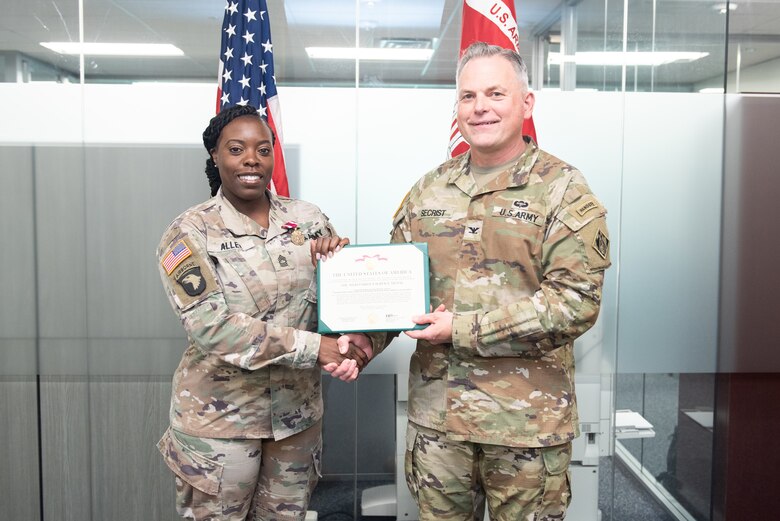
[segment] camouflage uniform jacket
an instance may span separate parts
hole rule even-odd
[[[189,338],[189,345],[174,375],[170,420],[173,428],[187,434],[209,438],[284,438],[306,429],[321,418],[323,409],[320,382],[321,371],[317,363],[321,335],[316,333],[316,278],[310,258],[309,239],[335,234],[326,216],[315,206],[305,202],[272,195],[268,231],[264,230],[251,219],[236,210],[219,191],[216,196],[187,210],[174,220],[163,236],[157,252],[160,262],[160,273],[166,293]]]
[[[394,218],[393,242],[426,242],[429,246],[431,303],[434,308],[443,303],[453,314],[453,343],[435,346],[420,340],[410,362],[408,416],[411,421],[446,433],[450,439],[518,447],[536,447],[565,443],[579,434],[574,387],[573,341],[595,323],[599,311],[604,270],[610,265],[605,209],[592,194],[581,172],[529,143],[520,159],[486,186],[479,188],[470,170],[470,153],[451,159],[423,177],[409,192]]]

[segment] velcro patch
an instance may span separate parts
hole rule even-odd
[[[587,258],[588,267],[591,272],[604,270],[611,265],[609,248],[610,244],[604,218],[599,218],[591,221],[581,229],[579,230],[578,234],[585,248],[585,254]]]
[[[181,239],[171,249],[172,253],[180,243],[190,252],[185,258],[180,259],[168,274],[168,286],[175,296],[179,307],[184,310],[219,288],[213,273],[207,264],[209,261],[204,259],[191,248],[186,239]]]
[[[179,276],[176,278],[176,282],[183,288],[187,295],[192,296],[196,296],[202,294],[206,287],[206,282],[201,272],[200,266],[195,266],[180,272]]]
[[[463,240],[466,241],[477,241],[477,242],[481,240],[482,222],[478,220],[474,220],[467,222],[464,231]]]
[[[578,215],[583,216],[590,211],[599,208],[599,204],[591,198],[586,196],[584,197],[585,201],[580,204],[576,207],[576,211]]]
[[[602,258],[606,260],[608,256],[609,252],[609,240],[606,234],[599,228],[594,238],[592,246]]]
[[[450,217],[452,212],[450,210],[438,208],[425,208],[419,210],[417,214],[417,218],[429,218]]]
[[[187,258],[192,255],[192,252],[184,240],[179,240],[168,252],[162,259],[161,264],[165,270],[167,275],[169,275]]]
[[[606,214],[605,210],[594,196],[590,194],[586,194],[570,205],[561,210],[561,211],[555,216],[575,232],[579,230],[592,221]]]
[[[538,213],[523,209],[519,209],[515,207],[509,208],[505,208],[498,206],[494,206],[492,214],[493,217],[503,217],[522,222],[533,224],[537,226],[542,226],[546,220]]]

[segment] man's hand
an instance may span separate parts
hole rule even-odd
[[[411,330],[403,332],[408,336],[417,340],[424,340],[435,345],[452,342],[452,329],[453,313],[446,310],[444,303],[431,313],[412,317],[412,320],[417,324],[429,324],[429,326],[421,330]]]
[[[323,369],[332,375],[344,381],[354,381],[357,377],[361,369],[367,364],[369,359],[366,355],[363,350],[349,343],[343,353],[335,338],[323,336],[322,335],[318,357],[318,362]]]
[[[373,356],[373,347],[371,339],[366,335],[362,333],[349,333],[340,336],[337,340],[337,343],[342,354],[346,354],[350,344],[354,345],[364,352],[369,362]]]
[[[373,355],[373,350],[372,343],[369,337],[361,333],[352,333],[341,335],[337,340],[339,351],[342,355],[348,355],[351,349],[358,348],[367,358],[366,364],[370,361]],[[359,373],[365,365],[359,367],[354,364],[350,364],[351,360],[347,359],[339,365],[333,363],[323,367],[323,369],[331,374],[334,378],[338,378],[344,381],[353,381],[358,378]]]
[[[337,236],[331,236],[329,237],[319,237],[315,240],[310,240],[311,254],[311,260],[313,265],[316,266],[318,260],[326,261],[327,259],[331,257],[342,248],[350,243],[349,238],[341,238]]]

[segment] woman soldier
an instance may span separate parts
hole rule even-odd
[[[354,380],[371,355],[351,345],[342,344],[342,355],[336,339],[316,334],[316,280],[311,257],[326,256],[349,242],[338,237],[325,215],[312,204],[275,195],[267,189],[272,175],[274,134],[255,108],[247,105],[231,107],[212,118],[202,137],[209,155],[206,170],[213,198],[184,211],[166,230],[157,251],[164,288],[189,337],[189,344],[174,375],[169,428],[157,445],[175,476],[177,510],[183,518],[198,520],[303,520],[319,475],[323,405],[320,383],[321,367],[344,380]]]

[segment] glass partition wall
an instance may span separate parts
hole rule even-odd
[[[534,117],[541,147],[579,167],[609,212],[613,267],[607,272],[600,321],[577,342],[577,385],[583,434],[576,444],[572,472],[574,498],[567,520],[733,520],[733,442],[740,403],[755,403],[750,392],[773,392],[779,364],[770,339],[756,336],[777,310],[768,288],[754,313],[738,313],[751,300],[743,288],[775,287],[762,255],[745,256],[774,242],[760,224],[778,180],[746,160],[749,143],[764,143],[744,129],[773,113],[780,84],[780,9],[775,2],[531,0],[516,2],[521,45],[537,100]],[[173,478],[154,447],[167,424],[172,375],[187,341],[160,288],[154,252],[161,232],[178,213],[209,196],[200,136],[214,110],[221,21],[226,4],[220,0],[137,2],[121,0],[65,0],[57,3],[8,0],[0,24],[0,159],[0,279],[9,292],[0,305],[0,413],[9,420],[0,425],[0,487],[6,491],[1,518],[30,520],[175,519]],[[291,194],[320,205],[339,231],[356,243],[386,243],[393,213],[411,184],[446,158],[461,26],[461,0],[356,0],[270,0],[265,15],[270,18]],[[322,376],[325,402],[323,476],[310,507],[320,519],[417,519],[402,476],[407,362],[414,343],[400,336],[353,385]],[[172,44],[182,51],[176,56],[117,56],[93,49],[68,54],[56,42]],[[747,164],[757,176],[747,183],[738,174]],[[378,60],[362,54],[375,48],[391,53]],[[755,353],[745,351],[740,340],[752,334]],[[735,276],[760,265],[762,277]],[[408,49],[423,59],[394,59]]]

